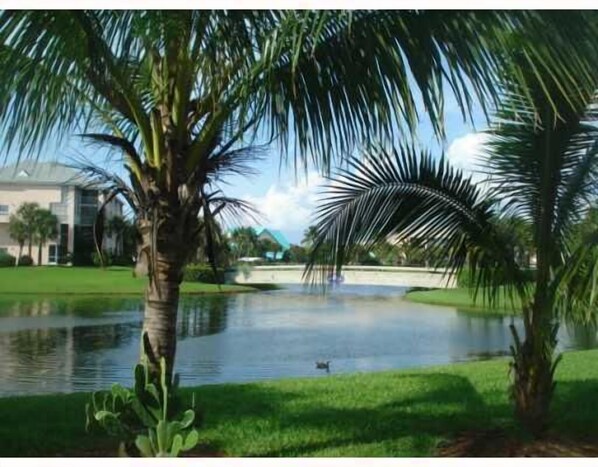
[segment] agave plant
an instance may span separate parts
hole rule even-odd
[[[514,325],[511,368],[513,380],[511,392],[518,418],[532,433],[541,433],[547,427],[550,401],[554,390],[554,372],[559,358],[554,358],[559,315],[577,309],[594,310],[596,274],[588,271],[586,257],[598,244],[597,232],[582,242],[573,243],[571,232],[598,196],[598,111],[593,93],[596,87],[590,86],[584,93],[575,87],[567,100],[554,94],[550,100],[539,89],[531,92],[532,100],[528,100],[515,88],[508,87],[496,116],[496,123],[488,132],[489,140],[481,163],[489,177],[483,190],[443,157],[436,159],[428,152],[407,145],[392,149],[376,147],[367,150],[363,159],[355,159],[332,180],[318,210],[318,236],[308,273],[316,274],[317,259],[323,260],[322,272],[327,275],[332,267],[339,270],[353,247],[372,245],[389,237],[402,241],[416,236],[427,239],[432,251],[449,261],[450,271],[457,272],[467,265],[472,276],[474,297],[480,294],[484,302],[493,306],[500,294],[521,299],[524,335],[520,337]],[[532,283],[519,262],[508,230],[495,219],[514,218],[531,226],[533,247],[537,256],[537,270]],[[573,280],[582,272],[586,280]]]
[[[445,88],[450,89],[466,117],[475,101],[498,100],[497,77],[505,72],[525,87],[526,79],[511,58],[513,50],[523,50],[527,63],[544,81],[561,85],[585,81],[594,68],[585,61],[579,43],[597,34],[592,13],[497,12],[355,11],[5,11],[0,16],[0,116],[7,149],[17,142],[24,151],[40,147],[51,136],[58,137],[83,129],[92,138],[119,149],[131,178],[135,205],[139,206],[138,229],[151,264],[146,295],[144,326],[152,348],[154,371],[159,372],[158,361],[163,356],[171,375],[175,352],[175,325],[182,272],[197,228],[199,210],[209,217],[207,174],[213,156],[238,149],[258,135],[275,142],[298,164],[312,162],[325,171],[337,157],[363,141],[413,133],[419,121],[418,95],[437,135],[442,137]],[[563,54],[578,59],[566,69],[562,64]]]

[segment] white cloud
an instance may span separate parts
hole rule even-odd
[[[299,243],[303,232],[313,220],[313,216],[318,203],[319,193],[325,180],[315,171],[310,171],[306,177],[300,179],[296,182],[292,177],[287,181],[279,181],[271,185],[263,195],[244,194],[241,198],[253,204],[262,214],[264,226],[280,230],[287,235],[290,241],[294,243]],[[476,183],[485,179],[486,175],[474,173],[483,149],[483,145],[488,137],[482,133],[470,133],[453,140],[448,149],[446,155],[453,165],[471,174]],[[247,221],[246,225],[257,225],[256,223]]]
[[[264,225],[290,234],[289,239],[296,242],[300,241],[301,232],[309,226],[317,204],[318,192],[324,180],[315,172],[310,172],[306,177],[297,181],[291,180],[287,183],[278,182],[270,186],[265,194],[261,196],[247,195],[242,198],[252,203],[260,212],[264,218]]]
[[[455,166],[467,172],[472,173],[479,169],[480,158],[483,154],[484,144],[488,141],[488,136],[483,133],[469,133],[464,136],[454,139],[448,149],[446,155],[450,162]]]

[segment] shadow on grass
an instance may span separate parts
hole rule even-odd
[[[454,374],[453,373],[388,373],[345,376],[307,380],[288,380],[270,383],[210,386],[183,389],[183,396],[190,398],[194,392],[204,419],[200,429],[202,444],[214,451],[236,456],[417,456],[434,454],[439,441],[449,439],[462,432],[499,428],[513,434],[517,431],[504,386],[489,387],[474,386],[468,377]],[[109,441],[103,436],[89,436],[84,430],[84,406],[89,394],[65,395],[0,399],[0,456],[64,455],[80,449],[105,446]],[[553,432],[562,437],[595,439],[598,432],[598,380],[565,381],[558,382],[553,408]]]
[[[400,443],[402,439],[410,446],[409,453],[430,453],[439,439],[480,424],[488,424],[487,416],[489,412],[482,398],[466,377],[439,373],[420,375],[396,375],[374,376],[378,381],[371,387],[366,378],[359,379],[341,378],[332,386],[324,380],[313,381],[306,390],[281,391],[277,386],[247,385],[202,388],[200,403],[204,401],[206,409],[206,428],[213,432],[212,439],[217,447],[232,454],[267,456],[327,455],[321,451],[342,452],[343,448],[361,444]]]
[[[555,397],[552,407],[551,419],[552,431],[568,438],[576,438],[598,442],[598,380],[579,380],[577,381],[559,381],[556,386]]]
[[[342,452],[344,448],[356,444],[360,445],[407,441],[411,454],[429,452],[440,438],[480,422],[486,410],[484,402],[468,380],[459,376],[443,374],[409,376],[409,383],[425,389],[418,394],[414,394],[404,397],[398,387],[394,400],[377,404],[367,407],[337,407],[331,406],[315,407],[285,418],[282,429],[300,426],[331,435],[325,440],[278,449],[262,454],[268,456],[313,455],[320,451]],[[360,394],[355,394],[358,401]]]

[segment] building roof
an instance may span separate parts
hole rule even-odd
[[[290,243],[281,231],[274,229],[267,228],[263,227],[258,227],[253,229],[258,237],[259,236],[266,232],[270,234],[283,249],[285,250],[289,249],[291,245]]]
[[[31,160],[21,161],[17,164],[8,165],[0,168],[0,184],[6,183],[17,184],[61,185],[87,185],[89,184],[77,169],[68,166],[57,162],[39,162]]]

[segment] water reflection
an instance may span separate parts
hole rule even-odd
[[[581,349],[590,349],[598,347],[598,325],[595,323],[590,323],[584,324],[571,322],[567,322],[564,326],[566,335],[570,344],[570,348]]]
[[[183,385],[245,381],[294,376],[323,376],[315,368],[315,360],[331,361],[331,373],[382,370],[505,356],[511,343],[510,324],[522,329],[518,318],[480,314],[407,302],[402,298],[403,288],[342,286],[324,295],[295,285],[286,290],[252,294],[187,297],[181,300],[178,325],[177,371],[181,373]],[[112,383],[131,384],[131,369],[138,358],[143,309],[141,300],[124,298],[70,297],[63,300],[0,299],[0,395],[24,393],[65,392],[106,388]],[[561,349],[598,347],[597,329],[569,324],[563,326],[559,335]]]
[[[229,301],[228,297],[221,296],[211,297],[186,298],[181,301],[179,312],[178,333],[179,340],[190,337],[197,337],[220,333],[226,329],[228,316],[227,311]]]
[[[0,317],[26,317],[55,315],[64,316],[73,316],[88,317],[99,316],[112,311],[117,311],[142,310],[142,302],[138,299],[133,298],[117,297],[79,296],[53,298],[36,299],[29,296],[17,296],[13,297],[3,297],[0,303]]]

